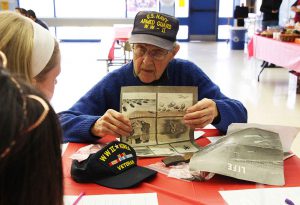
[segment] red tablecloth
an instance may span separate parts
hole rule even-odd
[[[266,61],[270,63],[272,63],[278,66],[281,66],[290,70],[293,70],[297,72],[300,72],[300,45],[295,43],[285,42],[280,41],[265,37],[263,37],[258,35],[254,35],[252,39],[250,41],[248,45],[248,51],[249,57],[254,57],[258,59]]]
[[[68,157],[71,155],[81,147],[85,145],[83,144],[70,143],[66,151],[63,156],[64,180],[64,190],[66,195],[77,195],[83,191],[87,194],[91,195],[94,194],[121,194],[144,193],[151,193],[156,192],[158,196],[158,201],[160,205],[194,205],[204,204],[208,205],[221,204],[225,204],[225,203],[218,191],[225,190],[248,189],[274,187],[240,180],[220,175],[216,175],[210,180],[203,182],[188,182],[174,178],[170,178],[165,175],[158,173],[154,179],[148,182],[144,182],[137,187],[128,189],[122,189],[122,190],[106,188],[96,184],[79,184],[72,180],[70,173],[71,159]],[[300,160],[294,156],[284,161],[285,179],[286,183],[285,187],[300,186],[300,179],[299,175],[300,171]],[[220,134],[216,129],[206,129],[204,137],[197,140],[197,143],[201,145],[205,145],[209,143],[207,136],[215,136]],[[138,158],[138,164],[142,166],[148,165],[160,161],[162,158]]]

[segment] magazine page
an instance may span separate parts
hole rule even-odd
[[[131,86],[129,87],[122,87],[121,92],[120,109],[122,113],[130,119],[133,129],[132,134],[128,137],[121,137],[121,141],[125,142],[135,148],[138,156],[165,156],[181,154],[198,151],[198,146],[194,143],[193,130],[186,126],[182,121],[182,119],[186,111],[186,109],[196,103],[197,99],[197,87],[179,86]]]
[[[207,146],[193,155],[189,165],[191,171],[203,171],[215,173],[240,179],[266,184],[275,185],[284,185],[283,154],[282,145],[278,133],[273,132],[256,128],[247,128],[230,134],[222,138],[215,143]]]

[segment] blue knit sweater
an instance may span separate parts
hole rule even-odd
[[[59,116],[64,132],[64,142],[94,142],[100,138],[92,135],[91,128],[97,119],[105,113],[109,109],[120,110],[120,91],[122,86],[143,86],[147,85],[162,86],[198,86],[198,101],[206,97],[215,101],[219,111],[220,116],[218,121],[213,123],[214,126],[222,132],[226,133],[228,126],[232,123],[243,123],[247,122],[247,111],[241,102],[229,98],[222,94],[218,86],[212,82],[204,72],[196,65],[188,61],[180,59],[173,59],[170,63],[160,79],[150,84],[145,84],[138,79],[133,73],[133,64],[132,62],[121,67],[121,68],[109,73],[90,90],[77,102],[68,110],[60,113]]]

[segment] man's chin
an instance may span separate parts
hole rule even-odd
[[[152,77],[148,76],[139,75],[139,79],[144,83],[153,83],[151,82],[155,81],[155,79],[152,75]]]

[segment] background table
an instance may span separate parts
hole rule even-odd
[[[108,55],[108,59],[111,61],[111,65],[118,64],[126,64],[130,59],[130,52],[131,50],[127,47],[129,46],[128,41],[129,37],[130,39],[132,28],[132,26],[123,26],[119,25],[121,26],[114,26],[114,40],[111,47]],[[123,50],[123,57],[122,59],[118,59],[118,62],[113,62],[116,61],[115,55],[115,51],[116,47],[118,50],[119,48]],[[129,52],[129,56],[128,57],[126,52]]]
[[[136,187],[128,189],[120,189],[122,190],[108,188],[95,184],[80,184],[73,181],[70,175],[71,160],[69,157],[80,148],[86,144],[82,144],[70,143],[63,156],[64,186],[65,195],[77,195],[84,191],[85,193],[90,195],[95,194],[121,194],[144,193],[151,193],[156,192],[158,196],[158,201],[160,205],[170,205],[171,203],[175,205],[194,205],[204,204],[208,205],[221,204],[225,204],[225,202],[218,191],[225,190],[250,189],[275,187],[277,186],[271,186],[253,183],[220,175],[216,175],[210,180],[203,182],[189,182],[173,178],[170,178],[165,175],[158,173],[156,177],[150,181],[143,183]],[[300,186],[300,179],[299,175],[300,171],[300,159],[294,156],[284,161],[285,183],[286,181],[285,187]],[[214,129],[206,129],[204,137],[197,140],[197,142],[201,147],[209,143],[209,140],[205,137],[219,135],[218,131]],[[144,166],[155,163],[161,160],[161,158],[138,158],[138,164]]]
[[[300,73],[300,45],[295,43],[288,42],[284,42],[270,38],[264,37],[255,34],[248,44],[248,51],[249,57],[254,57],[261,60],[286,68],[295,72]],[[265,67],[262,68],[258,76],[258,82],[261,74]]]
[[[132,29],[132,25],[115,25],[113,28],[113,37],[111,40],[108,55],[107,57],[96,59],[99,61],[106,61],[106,68],[108,73],[109,71],[109,67],[112,66],[121,66],[127,63],[132,59],[130,57],[131,53],[131,48],[128,42],[129,37],[130,39]],[[123,56],[117,56],[116,58],[115,52],[117,49],[121,49],[122,55]]]

